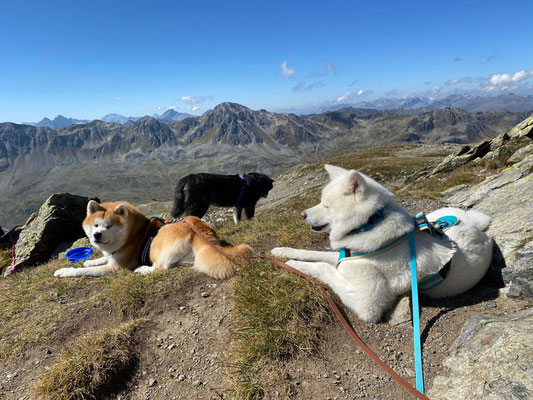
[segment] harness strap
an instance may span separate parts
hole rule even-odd
[[[150,248],[153,240],[156,235],[161,227],[170,223],[171,221],[167,220],[157,217],[152,217],[148,220],[147,224],[148,230],[153,219],[161,223],[161,225],[150,234],[146,239],[144,243],[143,249],[140,255],[139,260],[139,265],[146,265],[151,266],[152,264],[150,258]]]

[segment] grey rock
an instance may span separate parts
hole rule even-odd
[[[450,356],[443,362],[449,372],[445,375],[440,375],[435,378],[427,393],[428,397],[434,400],[445,399],[482,399],[486,400],[513,399],[525,399],[533,397],[533,308],[513,314],[499,317],[485,316],[476,316],[467,321],[460,335],[452,346]]]
[[[513,154],[508,160],[508,163],[513,164],[520,161],[525,158],[525,157],[533,154],[533,144],[530,144],[526,146],[521,148],[514,153]]]
[[[400,299],[395,308],[393,308],[390,314],[386,318],[391,325],[398,325],[407,322],[411,321],[411,313],[409,301],[409,296],[405,296]]]
[[[38,213],[34,213],[25,224],[16,245],[15,254],[15,271],[47,261],[53,254],[57,254],[61,249],[65,249],[76,240],[84,236],[81,224],[86,215],[86,206],[89,198],[66,193],[51,195],[41,207]],[[11,269],[7,269],[5,275],[11,274]],[[62,243],[69,243],[61,248]]]

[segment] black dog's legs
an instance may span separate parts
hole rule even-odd
[[[241,218],[242,208],[238,207],[234,207],[233,210],[233,217],[235,224],[237,224],[239,223]]]
[[[185,210],[184,215],[185,216],[195,216],[201,218],[205,215],[209,207],[209,204],[196,204],[188,206]]]
[[[247,219],[252,219],[255,213],[255,203],[254,205],[246,207],[245,208],[245,215]]]

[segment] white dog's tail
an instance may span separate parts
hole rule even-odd
[[[478,211],[474,210],[468,210],[466,213],[467,218],[476,226],[479,230],[484,231],[489,227],[490,223],[490,217]]]

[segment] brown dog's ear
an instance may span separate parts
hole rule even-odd
[[[103,211],[105,210],[100,204],[93,200],[90,200],[87,204],[87,216],[88,216],[98,211]]]
[[[114,209],[114,213],[123,217],[125,217],[127,216],[129,211],[125,205],[124,204],[120,204]]]

